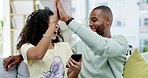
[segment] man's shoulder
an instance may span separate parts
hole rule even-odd
[[[127,39],[122,35],[114,35],[110,38],[113,39],[123,40],[127,41]]]
[[[124,36],[120,35],[116,35],[112,36],[111,40],[112,39],[117,42],[121,44],[125,44],[123,45],[128,46],[128,42],[126,38]]]
[[[117,37],[123,37],[126,38],[122,35],[112,35],[112,38]]]
[[[79,40],[73,43],[72,42],[72,46],[82,45],[86,44],[81,40]]]

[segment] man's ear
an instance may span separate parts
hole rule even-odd
[[[110,26],[111,22],[112,21],[108,18],[107,17],[106,22],[107,26]]]

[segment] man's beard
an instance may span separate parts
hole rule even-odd
[[[102,37],[104,33],[104,27],[105,26],[101,25],[97,27],[96,30],[97,34],[101,35]]]

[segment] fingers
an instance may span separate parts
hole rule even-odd
[[[69,68],[75,71],[79,71],[81,68],[81,62],[79,62],[81,61],[77,62],[71,58],[70,57],[70,61],[69,59],[67,66],[68,65]],[[81,59],[82,59],[82,58],[81,57]]]
[[[73,70],[76,71],[78,67],[70,61],[69,61],[67,65],[69,66],[67,67]]]
[[[13,57],[9,56],[9,57],[4,59],[3,61],[3,65],[7,72],[7,70],[11,67],[10,63],[11,64],[13,60]]]
[[[3,61],[3,66],[6,70],[7,69],[8,61],[7,63],[7,59],[6,57]]]
[[[14,61],[12,62],[8,65],[8,69],[18,63],[16,62],[18,61]]]
[[[57,0],[54,0],[54,16],[58,18],[57,11],[58,11],[57,8]]]
[[[57,7],[63,9],[63,7],[60,1],[61,0],[56,0],[57,2]]]
[[[59,16],[59,17],[63,22],[64,20],[64,19],[66,15],[65,16],[66,13],[60,1],[61,0],[56,0],[57,2],[57,8]]]
[[[3,62],[3,66],[6,70],[7,71],[13,66],[20,63],[23,59],[21,55],[18,55],[14,56],[9,56],[9,57],[4,59]]]
[[[59,20],[57,10],[58,12],[57,7],[57,0],[54,0],[54,15],[49,17],[50,18],[49,22],[50,21],[48,25],[50,26],[50,23],[58,23]]]
[[[82,56],[81,59],[79,61],[81,64],[82,60]]]

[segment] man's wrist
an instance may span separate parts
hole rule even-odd
[[[65,22],[67,26],[68,24],[69,26],[69,23],[73,20],[75,19],[72,17],[71,17]]]
[[[70,16],[65,16],[63,19],[63,20],[66,24],[66,21],[70,19],[72,17]]]

